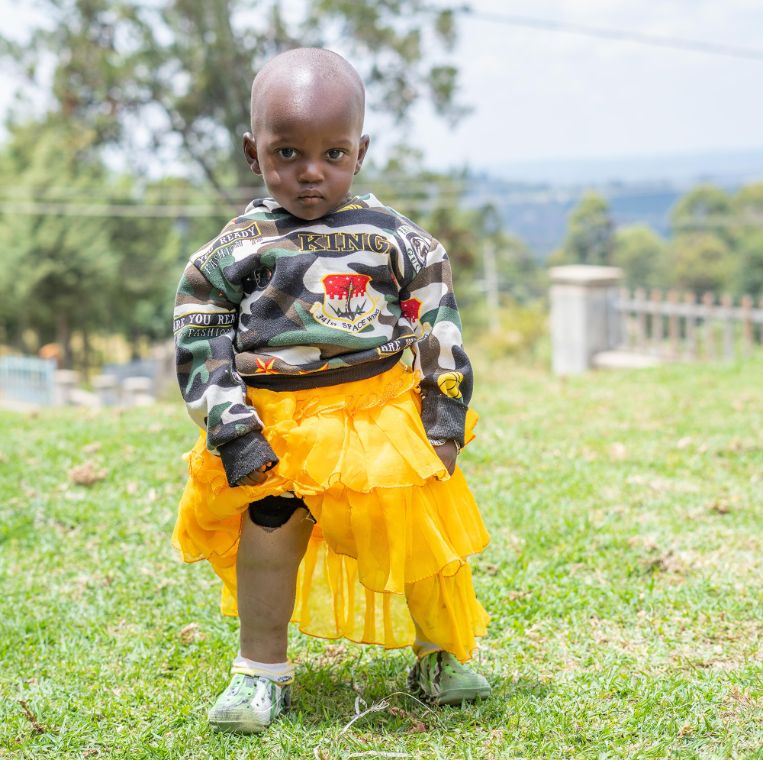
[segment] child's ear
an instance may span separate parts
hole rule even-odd
[[[262,173],[260,167],[257,151],[256,142],[254,136],[249,131],[243,134],[243,149],[246,160],[249,165],[251,170],[258,175]]]
[[[357,175],[360,170],[362,166],[363,161],[366,155],[370,142],[370,137],[367,135],[361,135],[358,156],[353,174]]]

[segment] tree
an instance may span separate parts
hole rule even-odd
[[[126,336],[131,344],[134,358],[138,357],[141,338],[160,339],[169,336],[175,290],[180,274],[190,253],[216,234],[227,220],[223,217],[203,219],[131,216],[114,216],[107,218],[109,240],[116,257],[116,272],[107,297],[111,304],[107,329]],[[145,187],[138,187],[135,177],[124,175],[110,182],[111,198],[130,210],[124,199],[138,199],[147,205],[170,202],[178,194],[191,204],[194,197],[203,196],[203,192],[182,179],[170,178],[150,183]]]
[[[326,45],[351,53],[368,85],[370,106],[382,104],[395,121],[402,123],[415,99],[428,97],[443,116],[454,120],[461,113],[455,99],[456,70],[443,60],[455,41],[454,14],[447,9],[434,10],[422,0],[304,0],[301,19],[284,20],[278,0],[252,6],[243,0],[38,0],[42,21],[23,45],[0,37],[0,54],[26,78],[22,93],[42,83],[47,95],[46,114],[27,129],[10,124],[13,137],[5,162],[5,178],[21,186],[17,200],[45,201],[51,197],[46,188],[66,185],[67,201],[77,192],[84,202],[159,200],[172,183],[146,182],[146,177],[168,174],[156,164],[176,167],[181,158],[186,182],[175,182],[174,191],[183,191],[179,206],[201,192],[200,184],[214,187],[221,198],[240,210],[236,187],[258,184],[240,156],[239,136],[248,126],[249,87],[258,66],[278,52],[300,45]],[[71,332],[101,327],[126,333],[136,345],[139,336],[161,336],[170,321],[165,313],[182,259],[213,234],[225,220],[164,220],[107,214],[76,219],[51,213],[2,220],[0,236],[13,251],[13,262],[0,275],[11,294],[0,306],[0,320],[13,334],[22,334],[16,299],[23,305],[33,286],[46,295],[34,316],[35,328],[46,340],[57,334],[71,363]],[[37,154],[32,133],[42,126],[45,137]],[[104,161],[121,168],[121,179],[106,171]],[[47,125],[63,125],[55,137]],[[16,114],[26,112],[20,99]],[[15,125],[31,119],[14,118]]]
[[[301,44],[338,46],[349,51],[368,85],[371,105],[380,106],[400,123],[414,102],[426,95],[443,116],[456,120],[462,112],[456,102],[457,70],[438,58],[450,50],[455,40],[454,13],[448,9],[434,10],[422,0],[305,0],[301,19],[285,21],[278,0],[257,5],[256,12],[246,0],[158,0],[148,3],[137,0],[41,0],[45,21],[33,32],[29,46],[6,43],[6,58],[16,62],[32,86],[39,68],[54,59],[52,108],[93,128],[98,144],[116,146],[126,160],[145,168],[158,157],[174,157],[179,144],[184,158],[230,202],[238,200],[228,188],[253,185],[253,178],[240,154],[240,136],[249,124],[249,92],[252,76],[263,62],[278,53]]]
[[[737,259],[733,281],[733,289],[736,295],[750,295],[760,298],[763,294],[763,230],[759,229],[750,233],[743,238],[739,244]]]
[[[403,145],[397,145],[384,164],[380,166],[371,161],[366,164],[355,185],[356,191],[363,192],[369,188],[387,203],[414,220],[443,244],[451,261],[454,277],[459,283],[459,290],[463,290],[473,278],[473,272],[480,262],[480,240],[486,235],[484,211],[464,208],[462,202],[466,176],[459,172],[441,173],[426,170],[423,165],[423,155],[420,150]]]
[[[606,199],[596,193],[589,192],[584,195],[569,217],[567,234],[561,249],[550,258],[549,264],[573,264],[610,265],[614,246],[614,225]]]
[[[496,253],[497,270],[501,292],[509,294],[517,303],[526,303],[536,299],[545,293],[547,284],[545,280],[545,271],[539,267],[526,243],[519,238],[504,231],[500,231],[490,242],[494,245]]]
[[[733,285],[736,295],[748,294],[755,296],[763,296],[763,183],[753,183],[742,188],[730,199],[733,218],[734,242],[736,265]]]
[[[157,339],[169,336],[175,287],[189,253],[214,236],[228,217],[190,219],[156,218],[130,214],[130,204],[171,203],[178,192],[185,201],[202,200],[207,193],[183,179],[166,179],[145,184],[129,174],[108,172],[94,147],[94,132],[50,117],[41,122],[11,126],[11,137],[0,156],[0,183],[15,188],[3,203],[11,208],[0,217],[0,244],[5,265],[0,269],[0,323],[7,341],[14,342],[20,349],[35,350],[41,343],[54,340],[62,345],[65,365],[75,364],[72,348],[72,335],[79,332],[85,355],[80,363],[88,365],[89,334],[97,332],[119,333],[129,338],[136,356],[142,338]],[[73,217],[65,213],[73,205],[86,208]],[[37,336],[37,341],[21,340],[31,329]]]
[[[90,151],[94,137],[93,131],[77,129],[57,119],[50,118],[38,123],[12,126],[10,138],[0,161],[0,176],[4,185],[15,185],[14,203],[46,204],[44,213],[30,215],[5,213],[0,224],[0,247],[3,251],[2,288],[16,308],[25,315],[23,323],[12,317],[7,324],[18,329],[35,329],[42,341],[55,339],[63,348],[65,366],[72,366],[72,334],[76,329],[86,333],[108,318],[109,302],[102,294],[109,292],[116,268],[116,261],[110,242],[107,226],[101,218],[84,218],[76,221],[57,212],[56,205],[63,192],[69,199],[82,193],[91,195],[104,184],[105,170]]]
[[[723,190],[711,185],[702,185],[695,188],[680,198],[672,210],[670,216],[672,231],[675,236],[686,233],[710,233],[727,242],[731,242],[731,201],[729,197]]]
[[[615,236],[612,263],[624,271],[625,283],[630,288],[642,287],[649,289],[666,287],[670,275],[665,241],[650,228],[643,225],[633,225],[620,228],[616,231]]]
[[[763,183],[754,183],[740,188],[732,198],[730,204],[735,227],[744,230],[763,228]]]
[[[673,268],[673,279],[675,286],[699,293],[707,291],[723,291],[729,287],[734,272],[734,264],[728,244],[723,239],[712,233],[703,232],[681,234],[673,240],[671,245]]]

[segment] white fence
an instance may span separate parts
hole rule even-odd
[[[748,296],[735,303],[730,296],[723,296],[719,302],[711,292],[699,299],[690,293],[636,290],[631,292],[621,287],[622,270],[610,267],[567,266],[551,269],[551,322],[553,369],[558,374],[575,374],[593,367],[622,367],[645,366],[663,361],[732,359],[739,356],[747,356],[763,345],[763,301],[756,303]]]
[[[0,358],[0,392],[7,400],[44,406],[54,404],[56,400],[55,383],[56,366],[54,361],[22,356],[6,356]]]
[[[13,406],[29,404],[37,406],[66,405],[90,406],[95,407],[120,405],[129,406],[148,404],[176,388],[174,354],[174,345],[170,342],[154,346],[148,359],[121,365],[107,365],[102,373],[92,378],[91,390],[82,389],[80,373],[70,370],[58,370],[54,361],[28,356],[10,356],[0,357],[0,403]]]
[[[730,296],[723,296],[718,303],[713,293],[706,293],[699,301],[694,293],[683,293],[673,290],[664,293],[655,289],[648,294],[642,288],[632,292],[621,289],[616,307],[622,321],[623,348],[634,351],[648,353],[667,359],[732,359],[738,355],[746,356],[763,343],[763,302],[756,305],[750,296],[743,297],[736,305]]]

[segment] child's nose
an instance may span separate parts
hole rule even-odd
[[[319,162],[315,161],[304,161],[300,168],[299,180],[302,182],[308,183],[320,181],[323,177]]]

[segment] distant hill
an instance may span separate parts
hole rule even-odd
[[[496,167],[487,172],[472,175],[465,201],[474,208],[492,202],[498,209],[508,229],[527,242],[539,260],[544,260],[561,242],[565,234],[567,216],[586,190],[595,190],[608,198],[615,222],[619,225],[645,223],[663,235],[667,234],[670,209],[679,197],[698,184],[709,182],[731,191],[745,184],[763,180],[763,149],[757,150],[713,152],[627,159],[538,161]]]
[[[722,183],[730,182],[740,184],[763,179],[763,147],[747,149],[722,150],[592,159],[561,158],[557,160],[544,160],[504,163],[490,167],[489,173],[504,180],[557,185],[605,184],[614,183],[652,183],[659,182],[680,183],[705,181],[710,178]]]

